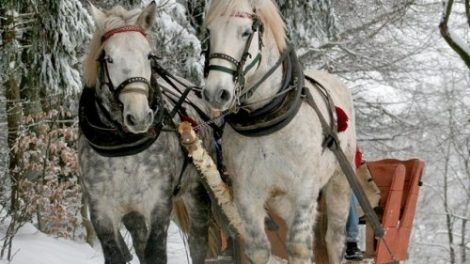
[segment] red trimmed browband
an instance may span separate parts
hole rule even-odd
[[[102,38],[102,42],[104,42],[114,35],[114,34],[126,32],[137,32],[141,33],[144,37],[146,37],[146,33],[145,32],[140,26],[130,25],[128,26],[124,26],[113,29],[105,33]]]

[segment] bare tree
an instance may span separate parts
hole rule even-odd
[[[449,29],[449,21],[450,17],[453,12],[454,0],[446,0],[448,1],[443,1],[444,7],[442,19],[439,25],[439,28],[442,36],[450,47],[457,53],[464,62],[470,70],[470,47],[469,43],[467,43],[457,34]],[[467,21],[467,25],[470,29],[470,0],[465,0],[461,2],[463,2],[464,6],[466,19]]]

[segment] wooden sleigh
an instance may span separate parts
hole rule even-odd
[[[365,259],[362,261],[349,261],[346,263],[374,263],[378,264],[393,263],[398,263],[407,259],[408,249],[416,208],[420,185],[424,167],[424,162],[418,159],[403,160],[389,159],[366,162],[371,177],[380,191],[380,199],[377,206],[377,211],[385,232],[383,239],[379,240],[375,240],[372,228],[364,221],[360,222],[366,225],[366,238]],[[275,230],[265,229],[271,244],[273,254],[282,258],[287,259],[287,252],[285,244],[285,240],[287,232],[286,227],[282,219],[275,215],[271,215],[273,220],[279,227]],[[242,253],[236,254],[236,252],[231,260],[223,260],[211,259],[206,263],[237,263],[244,264],[249,262]],[[327,260],[319,260],[314,263],[328,263]],[[239,243],[235,248],[243,248],[242,242]],[[220,247],[227,247],[224,245]]]
[[[368,162],[367,165],[374,181],[380,190],[381,196],[379,204],[379,208],[383,209],[383,213],[380,217],[385,233],[383,240],[376,241],[373,236],[373,230],[366,224],[366,257],[374,258],[374,262],[378,264],[387,263],[396,263],[407,259],[408,249],[418,197],[424,166],[424,162],[417,159],[405,160],[388,159],[378,161]]]

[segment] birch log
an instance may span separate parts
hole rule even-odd
[[[233,201],[233,197],[229,188],[223,181],[215,163],[209,154],[204,148],[201,140],[200,140],[189,122],[183,122],[178,125],[177,130],[180,135],[182,144],[188,152],[188,156],[192,157],[193,163],[201,174],[202,180],[207,190],[218,205],[221,212],[228,222],[230,231],[235,231],[242,239],[245,237],[245,231],[238,210]]]

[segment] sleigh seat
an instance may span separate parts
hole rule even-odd
[[[366,224],[366,249],[365,256],[375,259],[375,264],[390,263],[395,263],[406,260],[413,222],[415,214],[419,190],[424,167],[424,162],[417,159],[404,160],[386,159],[377,161],[367,162],[367,165],[374,181],[380,190],[381,196],[379,207],[383,213],[379,217],[385,232],[383,239],[378,241],[374,239],[373,231],[371,227]],[[387,242],[386,246],[383,240]]]

